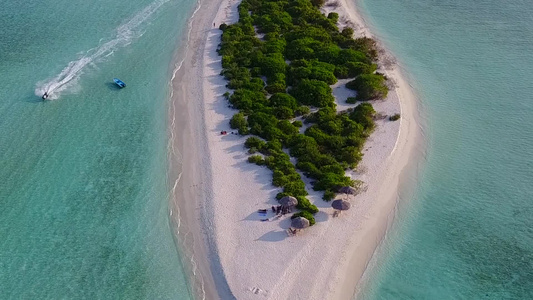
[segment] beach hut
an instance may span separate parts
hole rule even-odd
[[[290,196],[285,196],[279,200],[279,203],[283,206],[281,207],[290,208],[295,206],[298,204],[298,200],[294,197]]]
[[[335,217],[339,215],[341,211],[342,211],[350,209],[351,205],[349,202],[344,200],[338,199],[339,200],[334,200],[332,203],[332,207],[336,210],[333,216]]]

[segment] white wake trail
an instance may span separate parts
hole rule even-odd
[[[114,38],[98,46],[87,51],[76,60],[72,61],[57,75],[53,77],[37,83],[35,90],[35,95],[41,97],[45,92],[49,95],[48,99],[53,100],[58,99],[61,94],[66,91],[76,92],[75,86],[78,80],[83,73],[87,66],[96,64],[114,53],[117,49],[129,45],[132,41],[141,37],[144,33],[145,26],[141,26],[164,4],[170,0],[158,0],[149,5],[126,22],[116,28],[116,34]]]

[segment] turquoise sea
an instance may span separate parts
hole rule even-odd
[[[191,299],[185,274],[168,220],[167,145],[167,105],[173,57],[195,4],[194,0],[133,0],[129,1],[33,0],[22,1],[0,0],[0,299]],[[128,86],[121,91],[111,83],[114,77],[121,78]],[[42,102],[39,96],[48,88],[52,101]]]
[[[524,0],[507,1],[491,0],[359,0],[357,4],[372,29],[394,54],[407,73],[421,101],[426,147],[419,158],[420,166],[410,187],[404,187],[397,217],[381,249],[361,293],[361,299],[533,299],[533,54],[533,2]]]

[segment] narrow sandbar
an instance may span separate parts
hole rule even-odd
[[[252,299],[258,297],[270,299],[350,299],[376,248],[383,238],[397,202],[399,181],[402,170],[407,166],[419,134],[416,118],[417,112],[416,99],[396,65],[381,71],[394,80],[396,86],[385,100],[371,102],[376,111],[385,115],[401,113],[400,121],[378,120],[376,130],[365,144],[364,157],[358,172],[352,172],[350,176],[364,181],[369,188],[355,198],[353,208],[332,219],[333,210],[328,202],[323,201],[321,193],[314,192],[308,184],[309,198],[321,210],[316,215],[317,224],[295,236],[288,238],[289,217],[263,223],[257,211],[277,204],[275,196],[280,190],[271,184],[271,170],[247,162],[248,155],[243,145],[247,137],[234,134],[220,135],[221,131],[232,132],[228,120],[238,111],[229,107],[227,101],[222,95],[227,91],[226,82],[221,75],[221,58],[216,51],[222,32],[215,27],[222,23],[235,23],[238,17],[236,10],[239,1],[226,0],[219,3],[203,0],[200,9],[192,21],[190,38],[183,62],[174,79],[174,96],[171,103],[171,130],[180,130],[172,133],[173,165],[182,167],[181,178],[176,185],[171,213],[180,212],[180,218],[189,228],[186,233],[181,232],[194,265],[196,289],[205,299],[222,298]],[[352,3],[342,0],[339,7],[324,7],[340,14],[340,19],[358,25],[358,34],[370,35]],[[347,91],[340,84],[333,91],[341,108]]]

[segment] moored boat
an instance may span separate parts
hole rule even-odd
[[[121,88],[127,87],[126,86],[126,84],[124,82],[117,78],[114,78],[113,80],[115,84]]]

